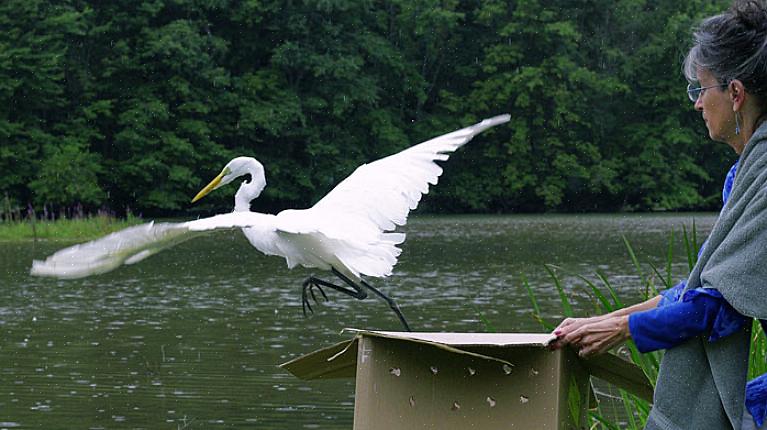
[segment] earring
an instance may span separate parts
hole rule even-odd
[[[736,127],[735,131],[736,135],[739,135],[740,133],[740,116],[739,112],[735,112],[735,117]]]

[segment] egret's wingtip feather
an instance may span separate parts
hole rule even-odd
[[[33,260],[32,265],[30,269],[30,275],[35,276],[42,276],[42,266],[45,262],[38,260]]]
[[[452,153],[488,128],[510,121],[511,117],[508,113],[487,118],[469,126],[438,136],[410,147],[400,152],[367,164],[360,166],[314,206],[313,209],[334,219],[342,215],[349,223],[356,222],[361,226],[376,225],[378,231],[390,231],[397,225],[403,225],[408,213],[417,207],[421,197],[429,191],[429,185],[436,185],[443,169],[435,162],[447,160]]]
[[[43,260],[34,260],[29,275],[64,279],[75,279],[109,272],[124,264],[135,263],[155,253],[193,237],[183,223],[150,223],[129,227],[92,241],[68,247],[58,251]]]

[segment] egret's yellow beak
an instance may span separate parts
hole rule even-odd
[[[194,203],[215,189],[219,186],[226,172],[223,171],[207,185],[200,191],[197,194],[192,200],[191,203]]]

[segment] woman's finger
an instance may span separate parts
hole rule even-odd
[[[596,348],[596,344],[591,342],[585,341],[584,341],[581,346],[578,350],[578,355],[581,357],[587,357],[593,354],[593,353]]]
[[[561,322],[554,330],[553,333],[556,335],[564,329],[573,324],[574,320],[573,318],[567,318]]]
[[[565,344],[574,344],[577,346],[583,340],[581,339],[587,332],[588,326],[583,326],[567,334],[562,337],[562,342]]]

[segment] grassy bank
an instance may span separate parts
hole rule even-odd
[[[123,220],[113,216],[100,214],[92,216],[81,217],[70,219],[44,220],[26,219],[21,220],[0,222],[0,241],[18,241],[58,239],[63,240],[83,241],[93,239],[129,226],[144,222],[139,217],[129,216]]]
[[[590,429],[618,430],[622,429],[641,430],[645,425],[651,404],[623,390],[618,390],[618,395],[613,397],[613,402],[599,402],[599,406],[590,413]],[[559,268],[547,264],[546,269],[559,294],[562,313],[565,317],[588,316],[612,312],[625,306],[607,277],[597,270],[595,282],[586,277],[577,275],[585,284],[584,292],[593,304],[591,315],[576,315],[569,293],[564,288]],[[673,232],[669,236],[668,252],[665,257],[664,266],[660,268],[650,263],[641,264],[629,242],[624,238],[627,251],[641,281],[640,287],[644,298],[654,297],[661,290],[672,287],[674,283],[671,271],[675,238]],[[750,354],[749,379],[767,372],[767,341],[759,324],[754,321]],[[622,355],[628,357],[643,370],[651,382],[655,385],[662,353],[660,351],[644,354],[639,352],[632,341],[619,348]],[[683,239],[690,271],[697,259],[698,242],[697,244],[694,224],[691,236],[685,229]],[[539,321],[546,330],[552,330],[559,321],[554,322],[545,320],[541,314],[534,291],[525,280],[523,283],[529,295],[534,312],[533,316]],[[618,407],[622,406],[623,412],[615,413],[616,399]]]

